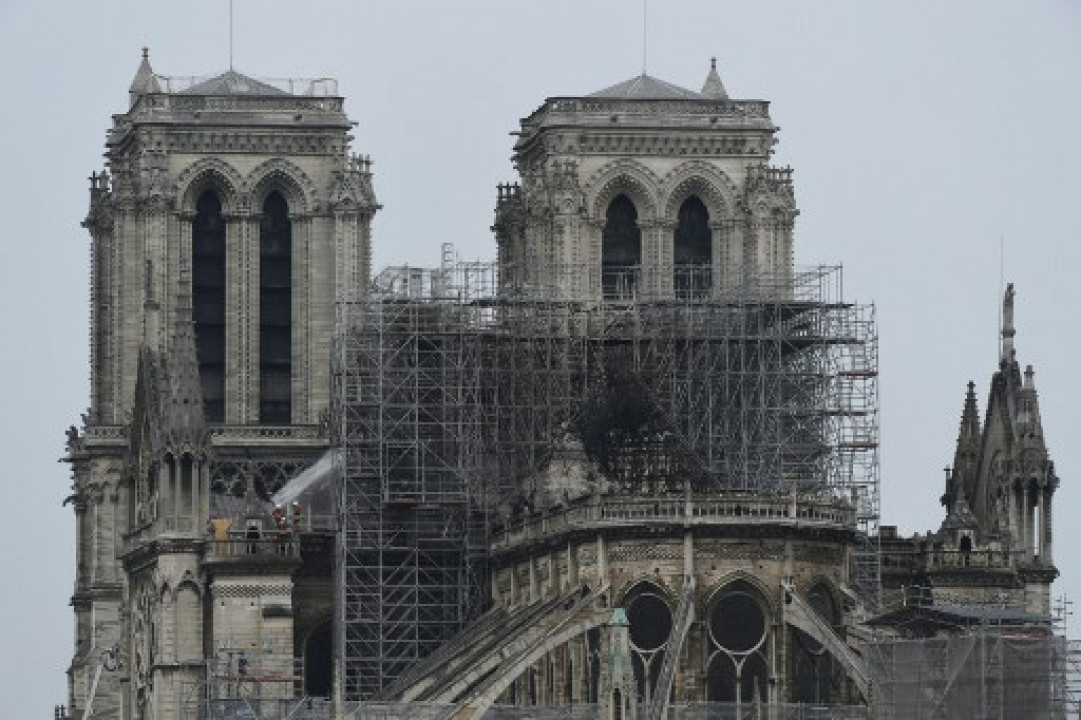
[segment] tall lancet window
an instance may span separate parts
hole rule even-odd
[[[260,422],[268,424],[287,424],[291,422],[292,326],[292,258],[291,223],[287,201],[275,190],[264,201],[260,235]]]
[[[223,422],[225,418],[225,248],[226,231],[220,198],[212,191],[206,191],[198,198],[192,230],[192,293],[194,328],[197,358],[202,388],[205,416],[208,422]]]
[[[632,201],[625,195],[621,194],[612,200],[607,209],[605,226],[602,233],[602,285],[604,297],[608,299],[632,299],[637,293],[641,268],[641,232],[637,223],[638,213]]]
[[[693,298],[707,296],[712,282],[712,270],[711,265],[712,245],[708,211],[700,199],[692,195],[680,205],[673,244],[674,264],[674,285],[677,298]]]

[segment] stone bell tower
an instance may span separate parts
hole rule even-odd
[[[713,62],[700,93],[644,74],[583,97],[553,97],[522,121],[513,157],[521,182],[499,187],[495,228],[504,289],[578,301],[620,301],[717,298],[729,293],[766,292],[785,287],[791,278],[793,221],[797,213],[789,170],[768,167],[778,129],[771,120],[768,101],[730,99]]]
[[[91,176],[90,209],[84,225],[90,232],[90,402],[80,427],[69,429],[67,461],[71,463],[78,539],[75,588],[76,644],[69,675],[69,707],[79,717],[92,696],[94,718],[162,715],[138,709],[139,685],[164,672],[160,659],[198,663],[208,649],[198,636],[180,653],[176,604],[188,590],[199,600],[184,612],[200,615],[208,588],[200,566],[212,496],[234,494],[247,483],[264,499],[326,450],[336,301],[362,295],[369,275],[371,219],[378,208],[371,183],[370,160],[350,154],[352,125],[333,79],[260,81],[232,70],[207,79],[167,77],[154,72],[145,49],[123,113],[114,116],[106,141],[107,168]],[[186,428],[199,428],[199,440],[178,449],[154,440],[145,421],[148,407],[175,419],[177,403],[184,406]],[[96,673],[100,651],[118,645],[126,655],[119,670]],[[185,551],[162,563],[159,551],[167,540]]]

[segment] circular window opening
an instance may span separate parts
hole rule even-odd
[[[730,652],[743,653],[751,651],[760,644],[766,634],[766,620],[760,604],[747,592],[735,591],[724,596],[714,608],[711,616],[710,631],[714,642],[720,647]]]
[[[630,628],[629,632],[631,641],[638,650],[651,651],[658,649],[666,643],[671,632],[672,622],[671,612],[666,602],[658,596],[651,593],[645,593],[634,596],[627,604],[627,612]]]

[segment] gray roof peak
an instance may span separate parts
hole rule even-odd
[[[589,97],[600,98],[653,100],[668,99],[704,99],[702,94],[675,85],[643,73],[643,74],[599,91],[590,94]]]
[[[278,96],[290,94],[283,90],[230,69],[221,74],[196,84],[182,91],[181,94],[194,95],[227,95]]]
[[[724,87],[717,70],[717,65],[716,56],[711,59],[711,68],[708,74],[700,94],[708,97],[718,99],[728,99],[728,95]]]

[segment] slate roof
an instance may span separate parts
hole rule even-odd
[[[708,98],[699,93],[645,74],[638,76],[596,92],[592,93],[587,97],[600,98],[658,100],[669,99],[693,99],[700,100]]]
[[[282,90],[230,69],[229,71],[204,81],[184,90],[179,94],[194,95],[225,95],[280,96],[290,94]]]

